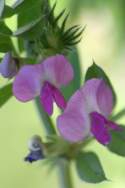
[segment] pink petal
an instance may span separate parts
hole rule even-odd
[[[75,113],[71,114],[73,113],[67,113],[62,115],[58,117],[57,123],[58,125],[58,129],[61,135],[64,139],[69,141],[72,142],[76,142],[80,141],[84,139],[88,136],[88,131],[86,135],[86,129],[85,131],[84,124],[85,122],[83,117],[75,112]]]
[[[112,93],[110,89],[105,83],[102,79],[90,79],[92,80],[88,80],[81,89],[81,91],[83,94],[85,98],[87,109],[89,113],[96,111],[97,112],[101,114],[102,114],[107,117],[111,112],[112,111],[113,103],[112,97]]]
[[[13,84],[13,93],[16,98],[21,101],[24,102],[31,100],[35,97],[39,95],[40,94],[41,86],[41,69],[40,65],[27,65],[23,67],[22,67],[16,77]]]
[[[58,106],[59,107],[64,110],[66,106],[66,102],[65,99],[59,90],[60,89],[54,88],[53,91],[53,96],[54,100]]]
[[[100,84],[101,80],[99,79],[93,79],[86,81],[84,85],[81,89],[81,93],[82,92],[84,96],[87,109],[88,113],[90,113],[94,111],[95,111],[99,112],[99,108],[97,102],[96,95],[98,87]]]
[[[110,135],[107,123],[107,121],[103,116],[96,112],[92,112],[90,116],[91,116],[91,130],[93,134],[98,141],[99,142],[104,145],[106,145],[110,142],[111,138],[111,135]]]
[[[46,82],[43,86],[41,90],[40,99],[42,105],[45,111],[50,115],[52,115],[53,111],[53,92],[51,86]]]
[[[62,55],[55,55],[57,56],[53,56],[46,59],[41,63],[42,70],[44,75],[44,79],[50,83],[58,88],[62,86],[63,85],[67,85],[73,78],[73,69],[71,65],[66,58]]]
[[[103,114],[107,117],[108,116],[111,114],[113,107],[113,97],[112,92],[108,85],[107,86],[103,80],[102,80],[98,88],[97,93],[97,102],[100,109],[102,113]]]
[[[110,121],[108,121],[108,125],[109,129],[118,131],[122,131],[122,129],[119,125],[114,122]]]
[[[84,139],[88,136],[89,136],[90,132],[90,120],[88,115],[86,112],[84,104],[84,100],[81,92],[79,91],[77,91],[71,98],[67,104],[67,106],[64,112],[61,116],[58,117],[57,124],[59,131],[63,138],[71,142],[76,142],[80,141]]]

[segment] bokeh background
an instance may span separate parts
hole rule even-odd
[[[78,46],[80,61],[81,61],[82,77],[83,77],[86,70],[92,63],[92,59],[104,69],[107,73],[112,81],[118,97],[118,103],[115,112],[116,112],[125,107],[125,65],[125,39],[124,35],[125,31],[125,1],[123,0],[57,0],[57,12],[64,7],[68,13],[70,10],[70,18],[69,25],[74,23],[82,26],[86,25],[86,29],[83,35],[82,40]],[[58,168],[50,172],[48,166],[44,165],[44,162],[38,162],[32,165],[24,163],[23,159],[27,152],[27,141],[33,134],[45,135],[38,115],[34,103],[30,102],[25,104],[18,102],[14,97],[6,103],[0,110],[0,188],[49,188],[50,186],[53,188],[59,188],[58,175]],[[125,158],[120,157],[107,151],[106,148],[95,142],[90,145],[90,148],[98,154],[105,171],[106,175],[111,181],[95,185],[82,182],[76,174],[74,163],[72,166],[72,177],[74,184],[74,188],[80,188],[84,187],[89,188],[125,188]],[[15,16],[7,21],[6,19],[7,24],[14,29],[16,29]],[[0,86],[7,82],[0,78]],[[118,121],[123,124],[125,123],[125,118],[123,118]],[[5,1],[10,5],[15,1],[12,0]],[[56,1],[50,0],[53,4]]]

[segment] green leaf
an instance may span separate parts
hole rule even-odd
[[[17,0],[13,5],[13,7],[14,9],[21,5],[21,3],[24,3],[24,0]]]
[[[86,81],[93,78],[102,78],[106,83],[107,84],[108,84],[111,89],[113,94],[114,105],[115,107],[116,102],[117,98],[116,100],[116,95],[112,85],[108,77],[101,67],[100,67],[94,63],[92,63],[94,64],[90,66],[87,71],[85,77],[85,81]]]
[[[112,133],[111,131],[112,139],[108,146],[107,146],[110,151],[118,155],[125,157],[125,126],[119,126],[121,127],[121,131],[112,131]]]
[[[83,180],[90,183],[97,183],[107,180],[104,173],[103,169],[98,158],[96,154],[92,152],[84,153],[80,152],[82,153],[79,153],[76,159],[76,166],[79,177]]]
[[[7,52],[13,50],[13,45],[10,37],[5,35],[1,35],[0,33],[0,52]]]
[[[29,0],[17,0],[15,4],[14,3],[13,8],[15,12],[15,13],[19,14],[20,13],[27,10],[28,13],[29,9],[31,10],[33,7],[37,6],[37,4],[43,2],[43,0],[35,0],[35,2],[34,4],[34,0],[30,0],[30,2],[29,4]],[[32,15],[32,12],[31,13]]]
[[[12,33],[12,32],[6,24],[2,21],[0,21],[0,36],[1,34],[4,35],[11,35]]]
[[[4,10],[2,16],[2,18],[7,18],[13,16],[15,13],[12,7],[8,6],[9,5],[5,5]]]
[[[34,4],[34,0],[31,0],[30,4],[28,1],[26,1],[22,2],[15,10],[16,13],[17,11],[18,17],[17,21],[18,23],[18,28],[16,32],[14,34],[15,36],[19,36],[28,39],[32,40],[42,34],[41,33],[43,29],[42,23],[43,11],[42,13],[43,5],[42,7],[43,1],[41,0],[36,0]]]
[[[30,39],[34,38],[37,34],[38,35],[39,32],[41,32],[41,27],[40,29],[39,24],[42,18],[40,16],[39,18],[29,23],[28,24],[21,27],[16,30],[13,34],[13,36],[19,36]]]
[[[2,17],[4,9],[5,3],[5,1],[4,0],[0,0],[0,17]]]
[[[25,25],[30,23],[31,22],[36,20],[40,17],[42,16],[41,4],[40,2],[36,3],[35,1],[35,5],[33,2],[33,5],[26,9],[25,9],[18,14],[18,27],[21,27]]]
[[[12,83],[9,84],[1,88],[0,89],[0,107],[1,107],[11,98],[13,94],[12,93]]]
[[[69,60],[73,67],[74,71],[74,78],[71,82],[68,87],[66,87],[62,88],[62,91],[66,99],[69,99],[72,94],[78,89],[80,88],[81,80],[81,72],[80,61],[78,51],[75,47],[73,51],[71,51],[71,53],[69,55]]]

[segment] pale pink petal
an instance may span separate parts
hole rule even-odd
[[[52,115],[53,111],[53,91],[50,84],[46,82],[43,86],[41,90],[40,96],[40,100],[43,107],[46,112],[50,115]]]
[[[59,131],[63,138],[71,142],[75,142],[80,141],[89,136],[90,132],[90,119],[88,114],[86,111],[84,104],[84,99],[81,92],[78,90],[71,98],[67,104],[67,106],[63,114],[60,116],[59,117],[57,121],[57,124]]]
[[[87,81],[81,89],[81,91],[83,94],[85,98],[87,109],[89,114],[90,113],[94,111],[98,112],[98,113],[102,114],[106,117],[111,113],[113,105],[113,99],[111,89],[105,83],[102,79],[98,79],[94,78],[96,79],[91,79]]]
[[[79,114],[78,115],[75,111],[74,113],[65,113],[62,115],[58,117],[57,122],[59,132],[62,137],[66,140],[72,142],[76,142],[81,141],[86,138],[89,134],[88,130],[87,132],[86,129],[86,123],[84,119],[84,117]]]
[[[88,113],[90,113],[94,111],[95,111],[99,112],[99,108],[97,102],[97,98],[96,93],[97,95],[97,90],[101,82],[101,79],[92,79],[85,82],[85,83],[81,88],[81,92],[82,92],[84,96],[87,109]]]
[[[24,102],[31,100],[35,97],[39,95],[40,94],[41,86],[41,69],[40,65],[27,65],[23,67],[22,67],[16,77],[13,84],[13,93],[16,98],[21,101]]]
[[[66,58],[62,55],[55,55],[57,56],[52,56],[44,60],[41,64],[42,70],[44,75],[44,79],[50,83],[58,88],[62,86],[63,85],[67,85],[73,78],[73,69],[71,65]]]
[[[109,116],[111,114],[113,107],[113,99],[112,90],[110,89],[108,85],[107,86],[103,80],[102,80],[100,84],[99,85],[97,92],[97,101],[99,108],[103,115],[104,114],[105,116]]]

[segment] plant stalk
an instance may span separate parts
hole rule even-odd
[[[35,99],[35,105],[36,103],[37,110],[39,114],[39,116],[44,127],[45,131],[47,135],[52,135],[56,134],[56,131],[54,127],[53,123],[51,119],[46,113],[43,109],[40,103],[40,99],[38,98]]]
[[[73,185],[71,179],[70,167],[71,167],[70,163],[71,162],[65,159],[59,159],[59,183],[60,181],[59,186],[61,188],[73,188]],[[41,106],[39,98],[36,98],[35,100],[36,106],[40,116],[40,118],[47,134],[48,135],[52,135],[56,134],[56,131],[53,124],[51,119],[44,111]],[[46,13],[50,8],[49,0],[44,0],[45,9]]]
[[[65,159],[60,159],[59,162],[59,187],[62,188],[73,188],[73,186],[71,174],[70,169],[71,165],[69,161]]]
[[[111,117],[111,120],[116,121],[123,117],[124,115],[125,117],[125,108],[123,109],[115,115]]]

